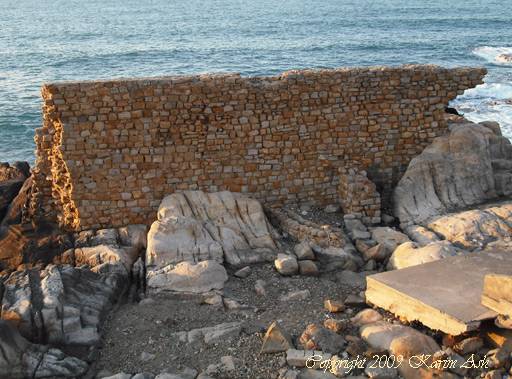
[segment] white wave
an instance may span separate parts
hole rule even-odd
[[[512,140],[512,83],[485,83],[472,89],[466,90],[464,94],[458,97],[451,104],[468,119],[474,122],[489,121],[497,121],[501,126],[503,134],[508,138]]]
[[[512,65],[512,62],[504,62],[496,59],[503,54],[512,55],[512,47],[497,47],[483,46],[474,49],[473,52],[476,55],[483,58],[489,62],[494,64],[507,65]]]
[[[466,90],[463,95],[459,96],[457,100],[479,99],[483,99],[490,100],[488,99],[499,100],[512,100],[512,83],[484,83],[473,88]]]

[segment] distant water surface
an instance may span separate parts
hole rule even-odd
[[[512,1],[440,0],[331,0],[308,1],[288,0],[189,0],[185,1],[163,0],[0,0],[0,161],[34,160],[33,130],[41,125],[41,106],[39,91],[42,82],[125,77],[170,75],[212,72],[239,72],[245,75],[267,75],[298,68],[330,68],[344,66],[394,65],[408,63],[432,63],[450,67],[467,65],[488,67],[489,73],[483,86],[468,91],[453,103],[472,120],[495,119],[501,123],[507,136],[512,137],[512,65],[498,63],[495,58],[501,53],[512,53]]]

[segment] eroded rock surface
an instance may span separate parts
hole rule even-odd
[[[34,342],[68,345],[93,345],[100,341],[99,328],[103,318],[121,289],[126,276],[118,274],[101,275],[85,268],[77,268],[67,265],[58,266],[50,265],[40,271],[36,269],[31,270],[17,271],[11,274],[4,284],[4,290],[0,317],[16,326],[24,337]]]
[[[28,341],[19,334],[19,332],[6,321],[0,320],[0,373],[2,378],[17,379],[35,378],[64,377],[68,378],[81,376],[87,371],[88,367],[87,363],[79,359],[65,355],[62,351],[45,346],[33,344]]]
[[[411,161],[407,170],[394,191],[394,212],[402,224],[413,223],[423,225],[434,217],[480,204],[512,193],[512,146],[509,140],[501,135],[497,129],[487,124],[462,123],[450,125],[451,131],[449,135],[439,137],[418,156]]]
[[[214,260],[221,263],[225,262],[237,266],[266,261],[270,261],[275,258],[277,246],[274,241],[274,232],[267,220],[260,203],[241,194],[228,192],[207,193],[200,191],[187,191],[167,196],[162,202],[159,208],[157,221],[153,223],[148,238],[147,261],[148,265],[160,268],[185,261],[195,263],[207,260]]]

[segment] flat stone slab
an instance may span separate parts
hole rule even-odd
[[[484,286],[481,300],[482,304],[498,313],[512,318],[512,275],[489,274],[485,276],[484,282]]]
[[[512,254],[508,252],[486,252],[484,253],[471,253],[461,256],[450,257],[437,261],[398,270],[381,273],[367,277],[366,300],[370,303],[374,304],[410,321],[418,321],[434,330],[439,330],[452,335],[458,335],[478,328],[482,320],[497,317],[496,313],[481,304],[485,276],[489,274],[512,275]]]

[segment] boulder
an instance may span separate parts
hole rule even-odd
[[[400,269],[434,261],[458,254],[458,250],[452,246],[450,242],[446,241],[440,241],[431,243],[423,247],[419,247],[416,243],[410,242],[403,243],[396,248],[391,257],[388,263],[388,270]]]
[[[349,320],[356,326],[361,326],[374,323],[382,320],[383,317],[382,317],[380,313],[374,310],[374,309],[369,308],[361,311]]]
[[[360,330],[361,336],[365,342],[378,351],[386,351],[390,354],[396,357],[401,356],[405,359],[399,367],[399,371],[402,377],[406,379],[416,379],[433,378],[454,379],[458,376],[445,372],[440,372],[422,367],[421,361],[419,365],[417,356],[431,362],[432,356],[441,349],[438,344],[430,337],[412,328],[398,324],[394,324],[384,321],[380,321],[362,326]]]
[[[315,255],[308,241],[303,241],[295,246],[294,249],[294,253],[298,260],[313,260],[315,259]]]
[[[224,283],[228,280],[228,276],[224,266],[213,260],[207,260],[195,264],[190,262],[181,262],[175,266],[171,265],[159,270],[148,272],[147,281],[148,288],[159,291],[162,290],[177,292],[194,293],[204,293],[215,289],[219,290],[224,287]]]
[[[387,246],[382,243],[379,243],[365,251],[362,255],[366,261],[373,260],[377,262],[381,262],[384,261],[390,257],[388,256],[392,253],[391,252]]]
[[[303,260],[298,262],[300,275],[307,276],[318,276],[319,274],[319,270],[315,262],[311,260]]]
[[[229,192],[206,193],[201,191],[186,191],[182,193],[176,193],[164,198],[158,210],[157,219],[152,225],[148,235],[148,244],[146,261],[149,266],[153,266],[158,269],[184,261],[194,263],[207,260],[214,260],[220,263],[225,262],[235,266],[241,266],[275,259],[277,247],[273,239],[275,232],[267,220],[260,203],[242,194]]]
[[[79,359],[65,355],[61,350],[51,348],[44,346],[31,343],[21,336],[17,330],[6,321],[0,320],[0,362],[0,377],[12,379],[38,378],[61,377],[65,378],[74,377],[80,377],[87,372],[88,364]]]
[[[404,357],[408,358],[414,355],[427,354],[433,354],[440,349],[439,345],[430,337],[412,328],[398,324],[394,324],[384,321],[377,322],[364,325],[360,328],[361,338],[372,347],[378,351],[386,351],[397,356],[401,353]]]
[[[450,134],[436,138],[420,155],[412,159],[405,173],[399,182],[393,194],[394,212],[402,224],[414,224],[425,225],[432,218],[492,200],[512,193],[512,146],[509,140],[483,124],[463,123],[450,125]]]
[[[275,267],[278,272],[282,275],[288,276],[298,274],[299,268],[297,260],[294,256],[290,255],[283,254],[279,253],[277,258],[274,262]]]
[[[440,239],[435,233],[424,227],[419,225],[410,225],[405,227],[404,227],[403,231],[407,234],[410,239],[415,242],[422,247],[434,242],[440,241]]]
[[[331,354],[335,354],[342,350],[345,343],[344,337],[330,330],[315,324],[310,324],[302,334],[300,337],[300,343],[304,346],[305,350],[319,350]]]
[[[371,235],[373,240],[380,244],[385,248],[389,255],[395,250],[397,246],[403,243],[410,241],[407,235],[396,230],[390,227],[376,227],[371,229]]]
[[[315,253],[319,267],[321,272],[330,272],[340,270],[345,270],[356,271],[363,266],[363,261],[361,257],[347,250],[347,246],[344,248],[334,247],[322,248],[314,244],[313,249]]]

